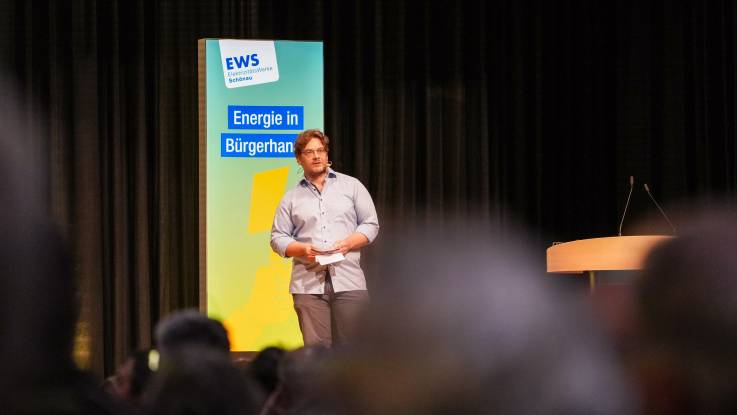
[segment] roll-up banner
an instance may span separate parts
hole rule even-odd
[[[228,330],[233,351],[256,351],[271,345],[293,348],[303,345],[289,290],[291,263],[272,252],[269,243],[271,226],[277,204],[287,189],[295,185],[300,178],[293,150],[294,139],[300,131],[310,128],[324,129],[323,90],[323,42],[274,41],[223,39],[200,39],[198,44],[199,106],[199,145],[200,305],[207,314],[222,321]]]

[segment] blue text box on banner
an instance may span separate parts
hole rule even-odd
[[[304,106],[260,106],[228,105],[228,129],[235,129],[260,130],[302,130],[304,127]]]
[[[294,144],[297,134],[250,134],[228,133],[221,133],[221,157],[271,158],[275,158],[294,157]]]

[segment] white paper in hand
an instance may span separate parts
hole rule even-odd
[[[345,259],[344,255],[342,253],[338,252],[336,253],[324,255],[318,255],[315,257],[317,261],[320,265],[326,265],[334,263],[339,262]]]

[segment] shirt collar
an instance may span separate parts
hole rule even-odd
[[[328,173],[326,179],[326,180],[330,178],[336,178],[337,176],[337,174],[332,168],[328,167]],[[305,185],[309,183],[307,179],[303,176],[301,180],[300,179],[300,184],[301,184]]]

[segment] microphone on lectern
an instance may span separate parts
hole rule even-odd
[[[620,223],[619,228],[618,236],[622,236],[622,229],[624,221],[633,190],[634,182],[634,178],[635,177],[631,176],[629,178],[630,188],[624,209]]]
[[[673,235],[676,235],[676,229],[664,211],[651,193],[649,187],[647,183],[644,183],[644,188],[647,193],[652,201],[658,209],[669,225],[672,229],[673,233]]]

